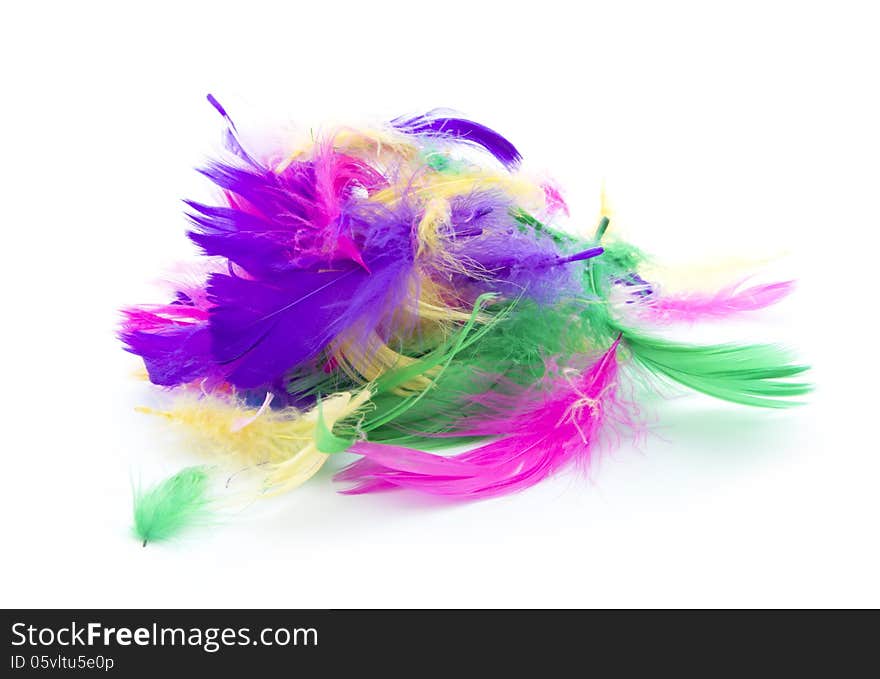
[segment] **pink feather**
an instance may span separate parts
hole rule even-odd
[[[566,216],[570,216],[569,207],[556,186],[548,182],[541,185],[543,190],[548,213],[551,216],[558,212],[563,212]]]
[[[633,310],[641,319],[655,323],[694,322],[711,318],[724,318],[745,312],[757,310],[773,305],[791,293],[794,287],[794,281],[788,281],[759,285],[741,289],[743,280],[712,294],[689,294],[666,296],[648,296],[633,305]]]
[[[318,148],[314,159],[315,187],[319,207],[316,211],[317,223],[318,228],[326,231],[336,224],[341,213],[343,200],[348,197],[354,187],[360,187],[369,192],[374,191],[387,185],[387,181],[380,174],[367,164],[355,157],[335,152],[331,144],[326,144]],[[339,257],[353,260],[369,272],[359,249],[350,236],[338,230],[334,235],[334,254]]]
[[[482,401],[489,413],[484,417],[469,419],[457,433],[491,435],[505,433],[503,437],[464,453],[448,457],[402,447],[366,442],[356,443],[349,451],[363,455],[362,459],[337,474],[336,480],[355,482],[356,486],[343,492],[349,494],[359,494],[397,488],[406,488],[430,494],[474,498],[497,496],[528,488],[572,463],[586,465],[591,458],[601,426],[612,413],[617,414],[615,395],[618,371],[616,357],[619,338],[601,357],[581,373],[556,375],[548,379],[542,392],[528,391],[517,395],[496,395]]]

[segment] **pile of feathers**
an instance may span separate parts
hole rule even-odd
[[[791,292],[791,281],[760,285],[736,284],[706,293],[670,293],[650,277],[649,259],[634,246],[614,237],[607,214],[580,236],[559,226],[570,212],[557,186],[520,171],[521,156],[512,143],[488,127],[441,110],[368,128],[335,127],[300,147],[256,156],[249,152],[222,105],[207,97],[225,120],[224,157],[199,171],[218,188],[214,204],[186,201],[191,238],[205,256],[174,279],[170,302],[126,308],[119,335],[127,350],[142,358],[150,381],[167,391],[165,408],[141,409],[165,418],[190,436],[195,449],[209,459],[134,495],[134,530],[143,543],[169,538],[207,517],[217,503],[216,482],[246,471],[258,496],[290,490],[311,478],[331,456],[346,451],[360,457],[335,475],[347,494],[402,490],[461,498],[485,498],[522,490],[571,465],[585,466],[603,441],[639,427],[638,394],[652,381],[678,385],[739,404],[775,408],[791,405],[810,388],[797,377],[806,369],[776,345],[697,345],[666,340],[658,331],[668,324],[729,316],[769,306]]]

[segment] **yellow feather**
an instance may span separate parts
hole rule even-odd
[[[294,488],[307,480],[317,472],[330,456],[316,449],[316,427],[318,420],[318,409],[314,408],[304,413],[294,408],[271,410],[265,407],[257,409],[233,401],[211,396],[198,397],[188,393],[178,398],[169,410],[138,409],[139,411],[164,417],[179,425],[193,441],[198,451],[231,468],[252,468],[260,471],[264,481],[264,491],[273,494]],[[371,394],[367,388],[356,393],[339,392],[322,401],[321,410],[325,424],[329,429],[338,421],[353,415],[367,403]]]
[[[368,383],[377,379],[390,369],[410,367],[418,360],[404,355],[394,350],[385,343],[374,333],[364,345],[359,342],[343,340],[334,355],[341,370],[354,380],[363,383]],[[410,379],[392,392],[404,396],[423,391],[432,385],[431,376],[437,372],[437,368],[426,371],[425,375]]]
[[[610,220],[613,216],[613,208],[607,194],[605,181],[603,179],[600,192],[600,211],[599,218],[608,217]]]
[[[440,229],[450,221],[450,209],[449,202],[444,199],[436,198],[428,201],[425,207],[423,215],[418,225],[417,230],[418,243],[417,256],[421,256],[425,253],[436,251],[440,243]]]
[[[404,135],[387,130],[373,129],[355,129],[343,126],[332,134],[333,144],[335,148],[348,154],[367,158],[372,163],[396,168],[402,161],[413,161],[419,157],[419,149],[408,141]]]
[[[517,200],[521,206],[542,206],[545,202],[544,192],[533,183],[517,176],[499,174],[494,172],[469,168],[453,175],[418,172],[415,176],[402,178],[402,183],[380,191],[371,196],[371,200],[385,204],[393,204],[405,198],[429,196],[433,199],[443,199],[447,201],[456,196],[469,194],[476,190],[501,190]]]

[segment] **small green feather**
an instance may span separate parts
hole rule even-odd
[[[150,542],[167,540],[195,524],[204,522],[207,518],[211,501],[208,495],[209,475],[207,467],[193,466],[182,470],[146,491],[137,488],[134,492],[134,531],[137,537],[143,541],[143,546]]]

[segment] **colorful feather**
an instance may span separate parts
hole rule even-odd
[[[356,443],[350,450],[365,457],[337,475],[337,480],[356,482],[356,486],[345,493],[356,494],[394,487],[418,490],[426,493],[479,498],[504,494],[527,488],[575,462],[585,467],[594,451],[601,426],[616,410],[615,394],[617,370],[616,352],[619,339],[595,363],[581,373],[565,370],[546,379],[539,389],[514,390],[513,394],[490,394],[479,399],[486,408],[485,413],[460,420],[457,424],[459,435],[501,436],[501,438],[456,456],[444,457],[411,449],[366,442]]]
[[[150,381],[171,392],[167,406],[149,411],[176,425],[218,473],[234,479],[242,470],[259,481],[250,496],[280,493],[307,481],[335,454],[346,450],[362,457],[338,475],[354,494],[399,488],[460,498],[489,497],[524,489],[569,466],[586,467],[607,432],[638,429],[638,408],[619,397],[627,383],[673,383],[738,404],[777,408],[796,404],[811,387],[800,377],[806,369],[785,350],[768,344],[698,346],[659,338],[651,326],[729,317],[773,305],[792,291],[792,282],[747,286],[743,282],[711,292],[670,292],[654,276],[648,255],[615,235],[603,190],[601,222],[590,237],[569,227],[570,210],[555,182],[525,172],[519,150],[506,137],[479,123],[441,109],[364,128],[340,127],[311,135],[303,146],[279,146],[264,156],[251,152],[224,107],[211,95],[208,100],[224,120],[224,155],[199,170],[217,189],[216,201],[185,201],[190,240],[202,250],[204,264],[174,273],[164,302],[125,309],[120,335],[126,349],[142,358]],[[136,527],[143,540],[161,540],[206,517],[208,473],[202,467],[187,469],[147,493],[136,493]],[[465,444],[472,447],[453,456],[435,451]]]

